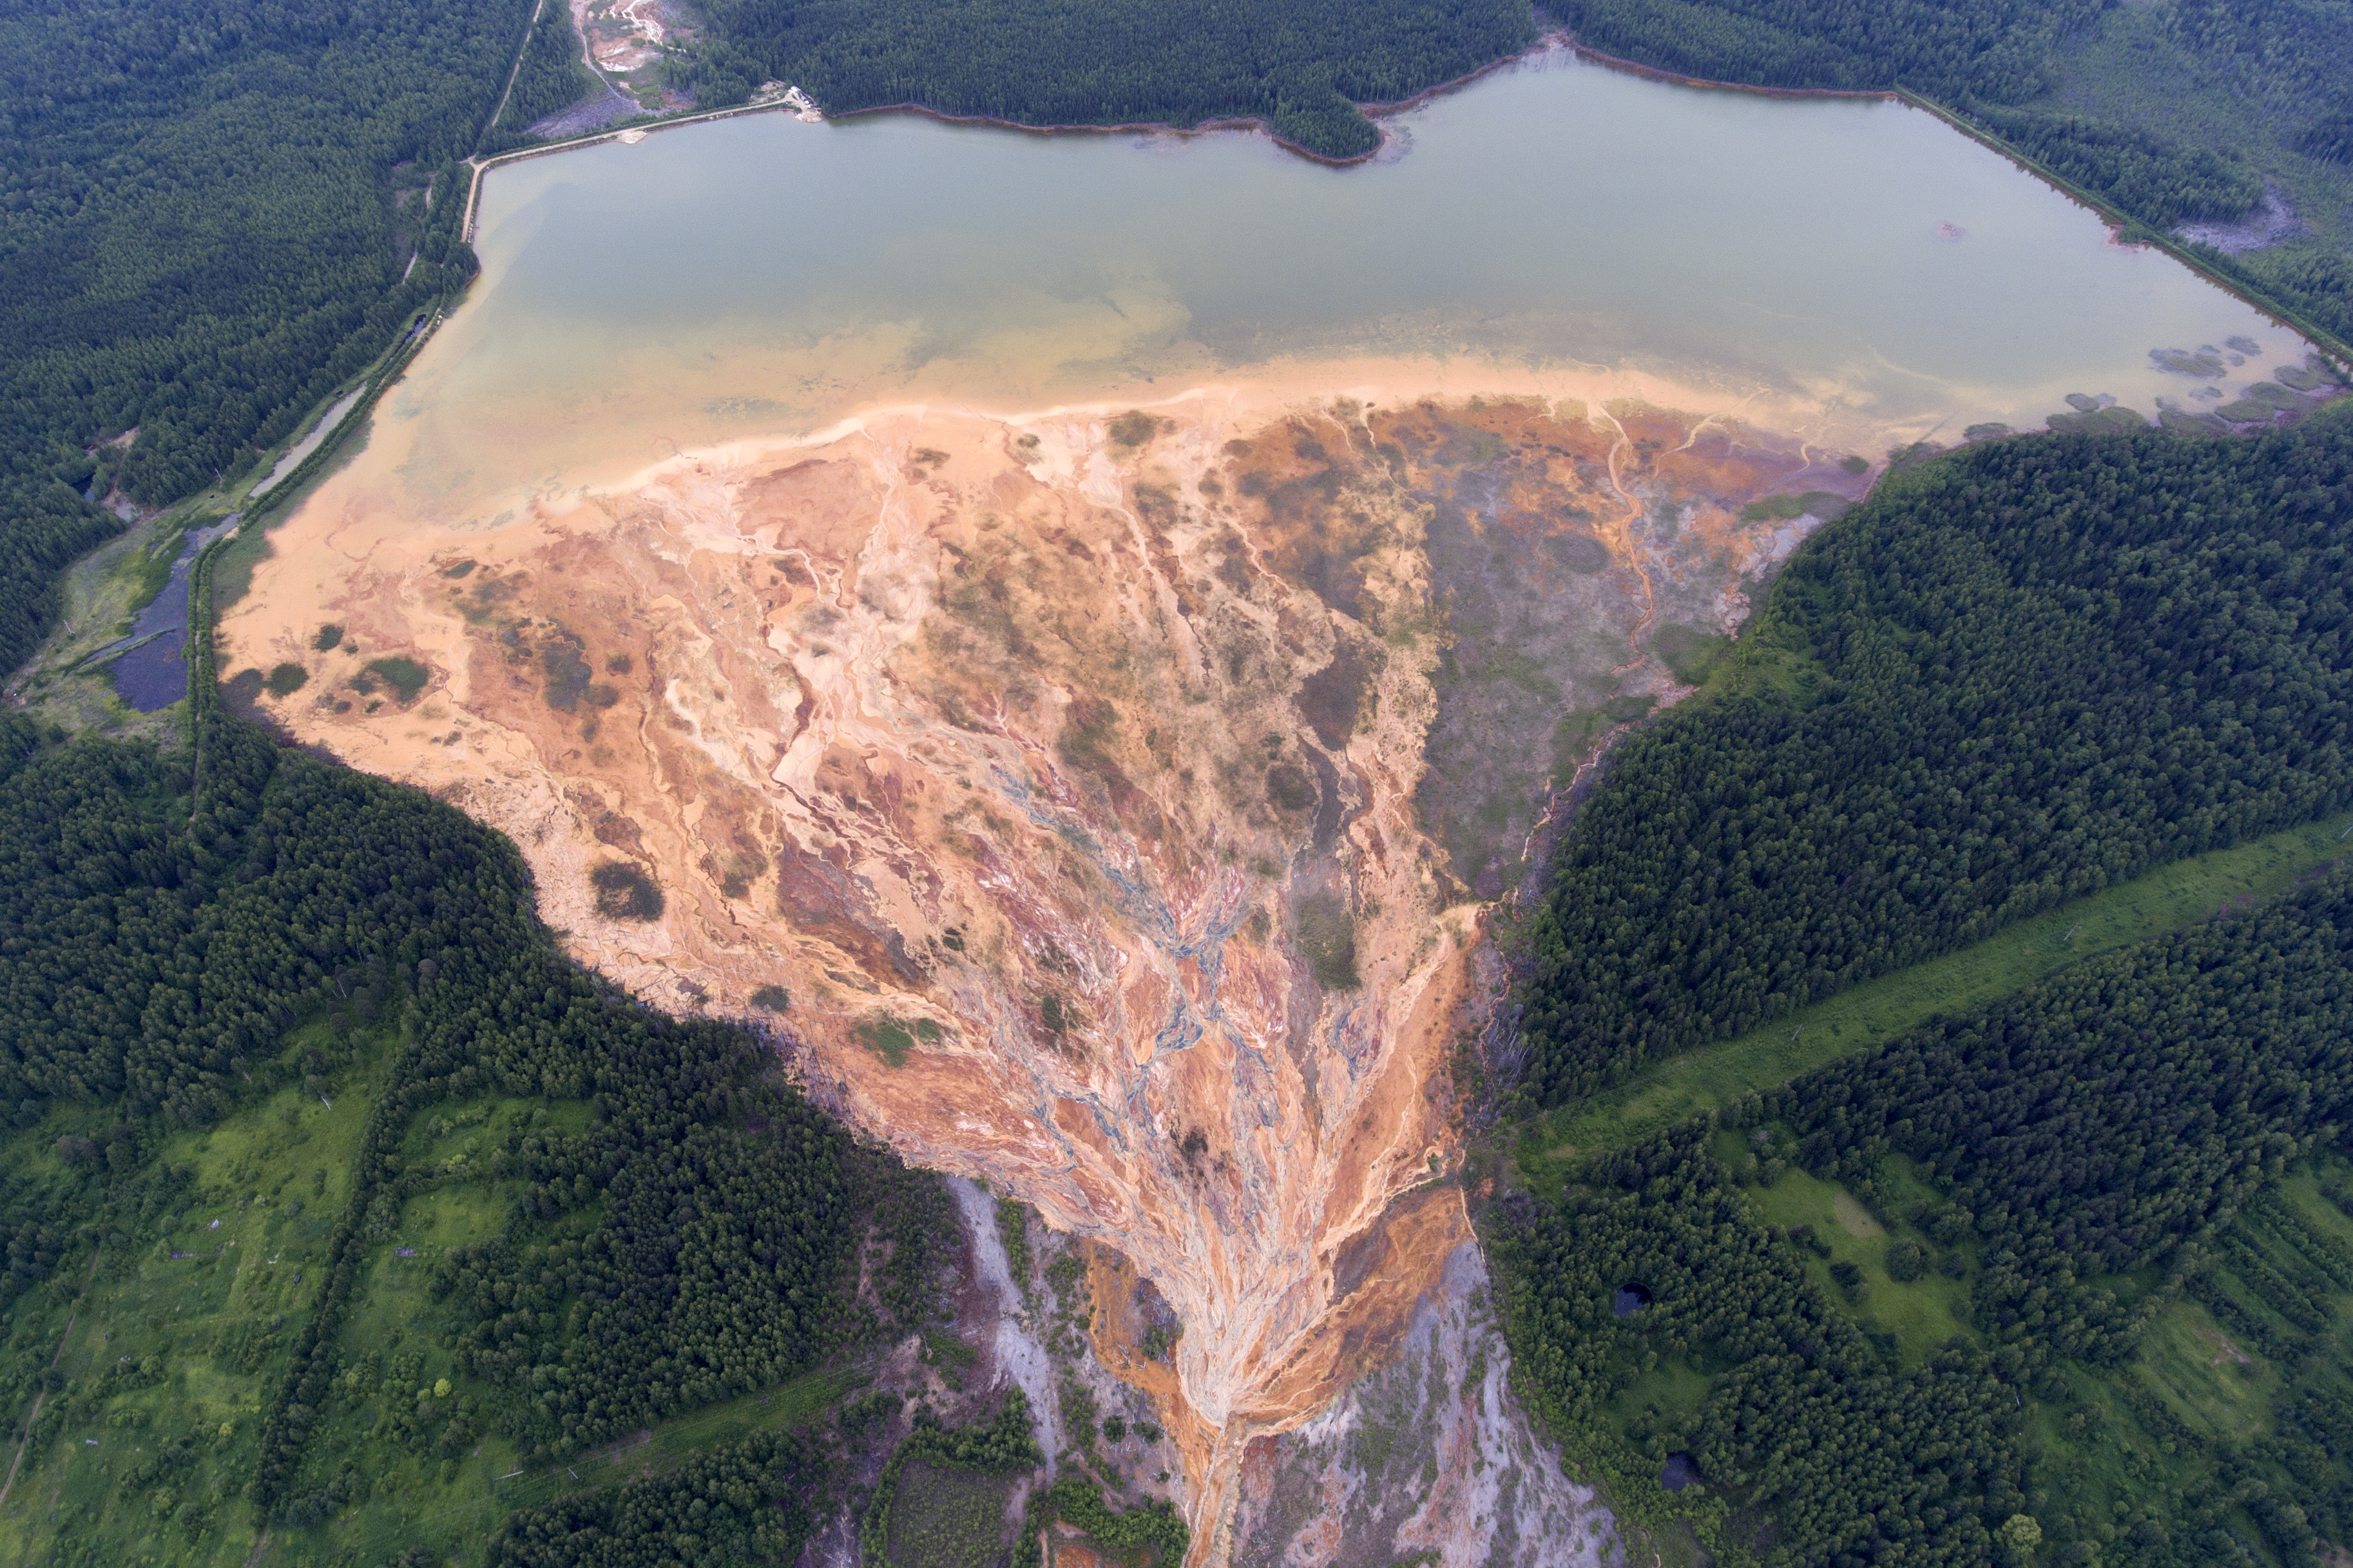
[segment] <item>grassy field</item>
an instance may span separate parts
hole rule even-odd
[[[2353,1163],[2325,1153],[2295,1169],[2227,1227],[2219,1249],[2255,1262],[2218,1264],[2210,1281],[2166,1302],[2128,1362],[2105,1371],[2069,1362],[2021,1396],[2027,1446],[2046,1524],[2069,1518],[2093,1541],[2152,1495],[2181,1491],[2212,1470],[2216,1458],[2279,1431],[2287,1404],[2311,1392],[2343,1399],[2353,1353]],[[1885,1260],[1895,1244],[1928,1240],[1899,1217],[1928,1193],[1897,1157],[1877,1173],[1882,1199],[1874,1214],[1838,1184],[1791,1169],[1770,1184],[1746,1190],[1754,1213],[1778,1228],[1794,1226],[1808,1273],[1825,1300],[1913,1368],[1958,1333],[1976,1338],[1968,1307],[1978,1264],[1974,1241],[1954,1255],[1951,1272],[1935,1267],[1908,1283],[1891,1277]],[[1636,1444],[1695,1413],[1720,1367],[1701,1349],[1662,1354],[1612,1400],[1609,1414]],[[2325,1323],[2299,1328],[2264,1296],[2282,1279],[2301,1279],[2321,1300]],[[1665,1564],[1706,1561],[1678,1521],[1632,1532]],[[2226,1326],[2199,1298],[2201,1288],[2229,1302],[2238,1324]],[[1720,1131],[1718,1159],[1737,1158],[1742,1134]],[[2252,1521],[2236,1519],[2242,1539],[2261,1538]],[[1853,1267],[1845,1284],[1832,1271],[1841,1263]]]
[[[1843,1302],[1860,1324],[1874,1334],[1893,1336],[1907,1364],[1915,1364],[1968,1328],[1968,1289],[1961,1274],[1947,1275],[1932,1267],[1909,1281],[1897,1281],[1887,1266],[1891,1249],[1907,1240],[1936,1257],[1937,1250],[1924,1234],[1887,1212],[1911,1206],[1883,1205],[1883,1220],[1841,1188],[1793,1167],[1769,1186],[1751,1190],[1759,1216],[1778,1228],[1804,1226],[1807,1273],[1828,1300]],[[1852,1289],[1840,1283],[1831,1269],[1840,1263],[1852,1264],[1862,1278]],[[1722,1137],[1737,1146],[1739,1134],[1726,1131]],[[1964,1269],[1975,1248],[1963,1250]]]
[[[2316,868],[2353,849],[2352,813],[2168,866],[2020,924],[1969,948],[1880,978],[1728,1042],[1672,1058],[1614,1089],[1556,1110],[1522,1130],[1517,1158],[1526,1181],[1542,1191],[1559,1184],[1575,1160],[1618,1148],[1746,1093],[1774,1087],[1814,1068],[1878,1044],[1933,1016],[1982,1006],[2067,963],[2154,936],[2284,890]]]
[[[486,1442],[443,1479],[441,1467],[451,1462],[419,1458],[381,1442],[362,1454],[379,1466],[367,1498],[330,1524],[304,1533],[295,1550],[314,1544],[360,1563],[378,1563],[416,1547],[440,1553],[434,1561],[480,1561],[480,1546],[511,1513],[620,1482],[667,1473],[700,1451],[765,1430],[788,1427],[814,1420],[861,1384],[863,1378],[852,1372],[828,1369],[661,1425],[594,1452],[525,1471],[516,1466],[511,1447],[500,1440]],[[300,1554],[267,1557],[262,1562],[301,1562]]]
[[[500,1392],[460,1374],[445,1345],[446,1314],[426,1283],[447,1250],[501,1233],[516,1205],[510,1181],[461,1174],[522,1126],[585,1127],[586,1104],[481,1098],[422,1112],[402,1152],[413,1169],[468,1163],[407,1200],[370,1257],[338,1342],[344,1374],[305,1452],[301,1491],[336,1487],[327,1516],[307,1524],[280,1516],[265,1534],[243,1489],[253,1471],[261,1421],[317,1296],[330,1233],[346,1209],[348,1171],[398,1039],[390,1026],[332,1041],[326,1022],[311,1022],[286,1037],[285,1063],[321,1048],[343,1064],[323,1085],[282,1088],[207,1130],[178,1131],[145,1152],[134,1179],[117,1176],[95,1221],[99,1247],[18,1296],[0,1321],[12,1429],[29,1419],[32,1435],[0,1512],[0,1563],[247,1568],[380,1563],[421,1548],[434,1563],[480,1563],[487,1539],[513,1510],[670,1468],[707,1447],[818,1418],[866,1380],[855,1370],[823,1370],[695,1412],[581,1456],[524,1467],[508,1441],[491,1436],[455,1454],[406,1433],[391,1417],[420,1399],[488,1411]],[[60,1138],[104,1139],[103,1114],[61,1108],[0,1142],[0,1173],[21,1183],[99,1189],[106,1177],[64,1164]],[[592,1225],[594,1205],[565,1222]]]
[[[322,1281],[317,1266],[343,1199],[347,1164],[374,1099],[374,1068],[387,1053],[388,1035],[364,1037],[356,1065],[319,1097],[290,1086],[206,1131],[174,1133],[149,1165],[181,1176],[149,1187],[154,1213],[113,1212],[92,1259],[20,1295],[1,1328],[10,1367],[53,1364],[62,1388],[35,1392],[43,1407],[0,1516],[0,1563],[243,1564],[258,1539],[251,1506],[242,1495],[265,1407]],[[86,1132],[87,1110],[57,1109],[0,1152],[11,1173],[33,1181],[68,1179],[55,1145],[61,1136]],[[290,1036],[290,1051],[321,1042],[327,1026],[317,1023]]]
[[[2034,1401],[2035,1436],[2046,1471],[2069,1476],[2084,1517],[2120,1508],[2158,1489],[2175,1489],[2206,1460],[2206,1444],[2244,1445],[2275,1430],[2284,1404],[2313,1389],[2341,1391],[2353,1359],[2353,1289],[2325,1290],[2327,1321],[2308,1334],[2285,1320],[2238,1269],[2217,1268],[2214,1286],[2273,1343],[2269,1350],[2188,1295],[2172,1302],[2152,1326],[2134,1360],[2105,1377],[2078,1367],[2067,1370],[2064,1397]],[[2353,1257],[2353,1217],[2343,1209],[2350,1169],[2341,1158],[2325,1156],[2289,1176],[2232,1227],[2231,1237],[2283,1274],[2311,1276],[2316,1265],[2334,1264],[2345,1279],[2343,1259]]]

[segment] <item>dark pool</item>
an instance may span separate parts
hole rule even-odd
[[[116,692],[127,704],[141,712],[155,712],[187,696],[188,676],[184,649],[190,613],[190,581],[195,563],[205,547],[237,523],[234,514],[216,525],[188,531],[166,585],[135,619],[130,636],[122,640],[130,648],[114,659],[112,676]]]
[[[1690,1454],[1679,1452],[1671,1456],[1666,1462],[1661,1479],[1662,1487],[1668,1491],[1679,1491],[1699,1481],[1702,1478]]]

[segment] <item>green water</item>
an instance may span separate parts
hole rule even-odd
[[[1329,359],[1417,361],[1462,389],[1482,366],[1558,374],[1564,385],[1681,399],[1827,442],[1957,436],[1971,422],[2036,426],[2071,393],[2110,394],[2144,412],[2200,384],[2154,370],[2148,351],[2253,338],[2262,351],[2232,374],[2242,384],[2303,357],[2304,344],[2159,253],[2114,247],[2094,216],[1925,113],[1892,102],[1770,98],[1652,83],[1556,55],[1517,65],[1395,121],[1398,142],[1369,166],[1326,169],[1250,136],[1033,135],[891,116],[822,126],[762,114],[523,162],[488,175],[477,246],[486,272],[389,405],[411,504],[443,511],[513,486],[607,479],[686,447],[820,425],[875,401],[944,399],[1008,408],[1168,393],[1196,383]]]

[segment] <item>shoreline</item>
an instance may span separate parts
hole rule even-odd
[[[916,102],[903,101],[823,114],[825,121],[849,121],[889,114],[907,114],[950,125],[974,126],[1044,136],[1069,134],[1199,136],[1237,131],[1262,134],[1281,149],[1329,169],[1354,167],[1376,159],[1388,143],[1386,135],[1367,152],[1341,158],[1320,153],[1283,136],[1261,116],[1229,116],[1201,121],[1187,128],[1165,121],[1105,123],[1027,122],[995,116],[957,114]],[[793,109],[791,104],[778,100],[627,122],[538,146],[516,149],[469,163],[473,170],[460,237],[470,245],[477,235],[482,179],[491,168],[615,141],[631,132],[644,134],[749,114]],[[1419,108],[1441,96],[1468,87],[1493,73],[1543,55],[1564,52],[1589,54],[1563,30],[1545,34],[1529,47],[1399,100],[1359,103],[1355,106],[1369,121],[1375,121]],[[1594,55],[1602,63],[1633,65]]]
[[[1940,104],[1904,89],[1890,95],[1935,117],[1953,130],[2009,160],[2022,172],[2040,180],[2092,212],[2109,226],[2114,245],[2156,249],[2259,313],[2277,326],[2298,334],[2344,374],[2353,377],[2353,346],[2327,329],[2306,321],[2281,304],[2258,294],[2206,262],[2175,235],[2160,232],[2055,173],[1989,131]]]
[[[1471,86],[1493,73],[1544,56],[1566,52],[1580,60],[1661,84],[1778,99],[1895,101],[1926,112],[2102,217],[2116,243],[2155,247],[2279,326],[2301,335],[2348,375],[2353,375],[2353,344],[2214,268],[2174,235],[2161,233],[2059,174],[1948,107],[1903,87],[1880,89],[1773,87],[1697,77],[1648,65],[1586,45],[1564,28],[1542,34],[1530,47],[1397,100],[1357,103],[1358,111],[1376,123]],[[990,115],[962,115],[909,100],[826,114],[824,119],[846,121],[901,112],[944,124],[976,126],[1042,136],[1067,134],[1199,136],[1236,131],[1261,134],[1282,150],[1329,169],[1355,167],[1375,160],[1390,143],[1385,129],[1374,148],[1344,158],[1319,153],[1283,136],[1260,115],[1207,119],[1186,128],[1163,120],[1110,123],[1024,122]],[[779,100],[621,125],[543,146],[513,150],[474,163],[460,237],[470,245],[477,235],[482,178],[492,167],[657,131],[793,107]]]
[[[478,233],[480,194],[486,174],[499,166],[616,141],[633,132],[641,136],[664,130],[753,114],[793,110],[794,106],[781,100],[770,102],[744,104],[663,119],[621,122],[602,130],[538,146],[516,149],[466,163],[472,169],[466,208],[460,226],[460,240],[470,247]]]
[[[1188,127],[1164,121],[1104,123],[1029,123],[987,115],[959,115],[914,102],[900,102],[827,114],[826,119],[845,121],[890,113],[908,113],[945,124],[980,126],[1039,135],[1077,134],[1154,134],[1184,138],[1239,131],[1261,133],[1280,147],[1305,160],[1330,168],[1355,167],[1377,158],[1387,144],[1387,138],[1364,153],[1340,158],[1318,153],[1280,134],[1263,116],[1230,116],[1202,120]],[[1575,51],[1579,47],[1567,32],[1555,31],[1542,36],[1529,47],[1397,100],[1359,102],[1354,106],[1369,121],[1377,121],[1423,106],[1437,98],[1469,86],[1495,72],[1546,54]]]
[[[2110,226],[2113,244],[2157,249],[2282,328],[2300,335],[2347,375],[2353,375],[2353,345],[2214,268],[2175,235],[2158,230],[2072,182],[1950,108],[1901,86],[1887,89],[1846,89],[1768,87],[1691,77],[1605,53],[1570,38],[1567,46],[1580,58],[1615,70],[1663,84],[1787,99],[1844,99],[1896,101],[1932,115],[1955,131],[2010,161],[2015,167],[2094,213]],[[2126,237],[2137,230],[2141,237]]]
[[[1567,47],[1581,58],[1604,67],[1658,82],[1696,89],[1738,92],[1770,98],[1795,99],[1905,100],[1907,95],[1901,89],[1848,89],[1776,87],[1725,81],[1685,75],[1609,54],[1582,43],[1564,33]]]

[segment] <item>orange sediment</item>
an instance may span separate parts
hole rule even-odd
[[[1099,1301],[1149,1278],[1185,1325],[1172,1363],[1145,1362],[1117,1311],[1098,1330],[1103,1360],[1151,1395],[1184,1454],[1187,1510],[1207,1552],[1251,1439],[1305,1422],[1383,1352],[1470,1230],[1457,1190],[1447,1060],[1481,1006],[1472,972],[1492,846],[1435,822],[1460,791],[1501,782],[1541,808],[1555,781],[1551,740],[1514,715],[1678,690],[1641,642],[1664,614],[1712,626],[1737,620],[1740,581],[1769,568],[1788,525],[1741,523],[1744,505],[1771,490],[1857,486],[1793,441],[1627,402],[1605,413],[1546,396],[1482,401],[1359,381],[1347,395],[1217,385],[1153,405],[1004,416],[920,408],[876,411],[817,437],[685,453],[612,488],[541,497],[497,525],[423,526],[383,489],[332,485],[279,531],[249,597],[223,618],[224,670],[303,662],[314,679],[289,700],[251,697],[271,723],[356,765],[423,786],[512,835],[535,871],[544,916],[574,954],[668,1008],[743,1016],[772,1025],[811,1097],[919,1161],[1017,1194],[1060,1230],[1098,1239]],[[368,670],[387,656],[417,661],[430,679],[411,700]],[[312,647],[323,622],[343,627],[343,647]]]

